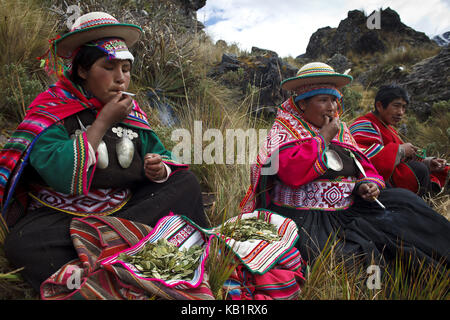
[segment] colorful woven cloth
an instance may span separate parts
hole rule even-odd
[[[268,210],[259,209],[253,212],[239,215],[228,220],[224,224],[233,224],[237,223],[238,219],[245,219],[256,218],[261,219],[275,226],[281,239],[278,241],[269,242],[264,240],[258,240],[238,241],[232,238],[221,235],[220,231],[223,226],[218,226],[210,230],[204,231],[210,234],[215,235],[224,240],[228,248],[233,251],[242,264],[252,273],[263,275],[271,269],[295,244],[298,238],[298,230],[296,225],[292,220],[281,216]]]
[[[205,263],[209,253],[210,239],[207,239],[203,233],[198,229],[180,216],[171,214],[159,220],[154,229],[145,237],[134,246],[116,254],[102,262],[102,266],[106,269],[117,274],[120,279],[134,286],[146,288],[148,283],[155,282],[159,282],[168,287],[179,289],[197,288],[202,284],[205,271]],[[201,257],[192,279],[186,280],[165,280],[154,278],[147,278],[131,264],[121,261],[119,257],[120,253],[125,253],[131,256],[141,251],[143,247],[149,243],[155,243],[160,239],[165,239],[176,246],[180,249],[187,249],[194,245],[199,245],[203,247],[203,253]]]
[[[355,120],[349,128],[352,134],[360,147],[376,168],[380,175],[393,186],[407,189],[417,194],[421,188],[418,177],[407,161],[402,160],[400,163],[396,163],[399,146],[405,143],[393,126],[386,124],[379,119],[372,111]],[[449,175],[450,168],[448,165],[446,169],[440,172],[434,172],[430,173],[431,182],[440,190],[444,187]],[[422,161],[419,157],[416,161]]]
[[[267,272],[262,275],[252,273],[243,265],[238,265],[224,285],[224,291],[227,299],[234,300],[294,300],[299,298],[302,286],[305,282],[304,271],[306,265],[301,257],[300,253],[296,248],[292,248],[278,260],[277,264]]]
[[[86,45],[90,46],[94,46],[98,48],[107,54],[108,59],[120,59],[124,60],[128,59],[133,62],[135,57],[130,53],[126,44],[122,39],[118,38],[105,38],[97,40],[87,44]]]
[[[44,205],[63,212],[79,216],[88,216],[92,215],[105,216],[117,211],[121,209],[128,201],[132,197],[128,189],[123,189],[113,188],[93,190],[86,195],[68,195],[49,189],[43,188],[35,195],[30,193],[31,200],[28,209],[31,210],[39,208]]]
[[[70,229],[74,246],[80,258],[67,263],[41,285],[41,298],[47,300],[86,299],[116,300],[129,299],[143,300],[153,298],[184,300],[205,300],[214,299],[205,277],[197,288],[180,290],[168,287],[159,282],[151,281],[146,281],[145,287],[140,286],[137,280],[130,276],[130,273],[118,273],[109,271],[103,268],[101,264],[104,260],[118,253],[135,245],[153,230],[145,225],[114,217],[93,217],[73,218]],[[136,284],[130,286],[130,282]]]
[[[171,215],[161,219],[154,229],[142,224],[119,218],[108,216],[104,217],[94,216],[73,219],[70,228],[72,240],[79,257],[63,266],[41,285],[41,298],[47,300],[88,299],[118,300],[125,299],[137,299],[212,300],[214,296],[209,286],[208,278],[203,262],[201,266],[203,273],[196,273],[195,288],[184,283],[174,283],[170,286],[166,282],[143,279],[117,261],[117,256],[120,252],[137,250],[146,242],[162,237],[166,238],[180,246],[201,242],[208,246],[211,239],[216,235],[199,234],[198,230],[187,217]],[[263,265],[270,265],[263,274],[253,273],[248,267],[248,263],[240,263],[223,286],[224,298],[233,300],[244,299],[248,300],[279,299],[298,299],[305,280],[304,271],[306,265],[299,252],[296,248],[291,247],[285,250],[279,250],[280,255],[264,255],[261,251],[255,252],[255,261],[267,260]],[[204,259],[217,259],[205,250]],[[263,212],[264,216],[274,219],[273,215]],[[291,229],[284,223],[280,229]]]

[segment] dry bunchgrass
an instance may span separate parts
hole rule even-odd
[[[384,266],[374,261],[370,267],[362,263],[361,257],[351,257],[343,258],[337,253],[340,241],[330,238],[314,262],[307,269],[307,280],[302,289],[301,300],[449,300],[450,272],[443,264],[428,265],[421,261],[416,261],[402,253],[401,248],[394,262]]]
[[[40,65],[36,58],[42,55],[48,47],[48,40],[54,35],[56,24],[51,22],[50,15],[47,11],[40,7],[36,1],[13,0],[0,0],[0,52],[3,52],[0,56],[0,66],[12,64],[21,64],[32,65],[36,67]]]
[[[414,64],[427,58],[434,56],[439,53],[441,47],[437,46],[431,46],[413,47],[406,45],[400,46],[394,46],[386,53],[381,56],[380,64],[385,65],[405,65],[409,66]]]
[[[46,11],[35,1],[24,1],[0,0],[0,103],[2,110],[0,121],[3,125],[10,128],[10,122],[19,121],[23,118],[26,108],[42,88],[40,81],[45,83],[49,79],[40,67],[38,57],[43,55],[48,48],[48,40],[54,35],[56,23],[51,21],[51,14]]]

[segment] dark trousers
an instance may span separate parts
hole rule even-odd
[[[69,229],[71,221],[74,216],[45,207],[43,207],[29,213],[20,220],[10,231],[5,241],[5,254],[11,264],[15,267],[24,267],[22,274],[35,290],[39,291],[40,284],[66,263],[78,257],[70,237]],[[206,217],[204,213],[200,186],[194,174],[187,170],[181,170],[174,173],[165,183],[159,184],[150,182],[139,185],[134,188],[133,196],[127,204],[120,210],[111,215],[118,217],[142,223],[153,227],[159,219],[172,213],[186,216],[202,227],[208,227]]]
[[[430,186],[431,188],[430,177],[430,173],[428,168],[424,163],[416,161],[409,161],[407,164],[413,171],[418,181],[419,185],[419,189],[417,193],[419,196],[423,196],[426,193],[431,191]]]

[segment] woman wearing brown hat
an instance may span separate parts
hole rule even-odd
[[[315,62],[303,66],[298,72],[297,76],[283,81],[281,86],[296,93],[280,106],[275,121],[255,164],[251,169],[251,185],[247,194],[241,203],[242,212],[250,212],[257,208],[267,208],[295,221],[299,229],[299,239],[296,245],[305,259],[312,263],[326,244],[337,240],[337,256],[352,257],[364,257],[368,263],[380,264],[394,260],[400,248],[405,256],[410,254],[431,264],[443,260],[445,267],[450,263],[450,224],[448,220],[434,211],[419,197],[405,189],[386,189],[383,179],[357,145],[344,122],[338,118],[342,111],[341,102],[342,95],[338,90],[352,81],[352,76],[337,73],[329,66],[323,63]]]
[[[32,103],[25,118],[2,151],[0,157],[0,195],[3,217],[10,229],[5,242],[5,252],[12,265],[24,268],[23,275],[37,291],[42,282],[64,264],[77,257],[69,232],[69,225],[73,217],[90,215],[103,216],[110,215],[146,224],[152,226],[162,217],[171,213],[187,216],[201,226],[206,226],[199,184],[187,166],[177,163],[148,124],[146,115],[126,91],[129,85],[132,66],[134,58],[128,48],[135,44],[142,32],[141,28],[135,25],[119,23],[114,17],[102,12],[94,12],[81,16],[74,24],[71,32],[52,42],[46,66],[58,73],[59,81],[37,97]],[[70,67],[66,68],[61,62],[62,58],[71,59]]]

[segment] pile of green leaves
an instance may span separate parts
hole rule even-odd
[[[137,253],[133,255],[129,255],[123,252],[119,255],[118,259],[135,266],[142,274],[145,278],[155,278],[165,280],[189,280],[193,277],[194,273],[198,266],[203,251],[203,247],[196,245],[192,246],[188,249],[180,249],[176,246],[165,239],[160,239],[154,243],[148,243]]]
[[[256,240],[275,241],[279,241],[281,238],[277,230],[276,226],[258,218],[251,218],[247,219],[240,219],[233,223],[226,223],[220,232],[224,235],[228,237],[232,238],[238,241],[246,241],[251,239]]]

